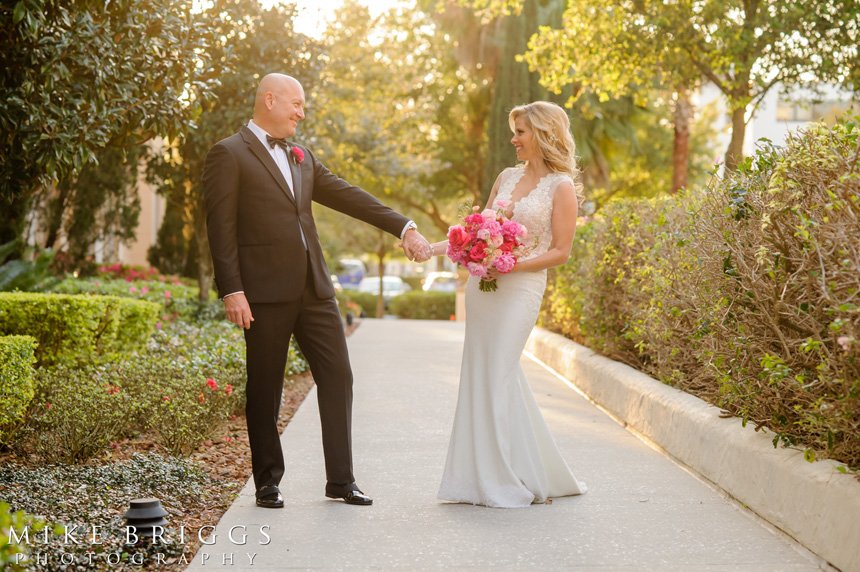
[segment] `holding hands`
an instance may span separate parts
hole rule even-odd
[[[431,246],[427,240],[415,228],[411,228],[406,231],[401,243],[404,253],[410,260],[417,262],[423,262],[429,259],[432,254]]]

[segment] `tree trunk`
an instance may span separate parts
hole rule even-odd
[[[725,166],[726,172],[734,172],[743,158],[743,146],[746,126],[745,115],[746,107],[732,109],[732,130],[730,143],[725,155]]]
[[[675,193],[682,188],[686,187],[688,182],[689,149],[690,135],[690,125],[693,108],[686,88],[682,87],[677,90],[673,121],[674,125],[673,172],[671,193]]]
[[[198,272],[199,302],[206,303],[209,301],[209,294],[213,285],[214,266],[211,257],[208,238],[205,213],[202,196],[198,196],[195,206],[195,211],[193,215],[193,219],[194,229],[198,254],[197,260]]]
[[[57,241],[62,225],[68,199],[71,192],[71,188],[69,184],[60,183],[56,189],[57,194],[53,200],[49,199],[48,206],[48,216],[44,248],[53,248]]]
[[[383,318],[385,313],[385,304],[383,294],[383,281],[385,266],[385,260],[386,250],[381,246],[377,252],[379,277],[380,279],[377,299],[376,318]]]

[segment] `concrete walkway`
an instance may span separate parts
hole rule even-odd
[[[216,544],[202,547],[188,570],[378,569],[426,570],[443,568],[626,571],[801,571],[825,569],[816,557],[639,440],[540,365],[523,357],[523,364],[541,409],[570,467],[589,487],[589,493],[523,509],[493,509],[439,502],[435,497],[444,462],[455,407],[464,328],[462,323],[365,319],[349,342],[355,378],[354,437],[355,472],[360,486],[375,499],[373,507],[353,507],[323,497],[324,473],[316,395],[312,392],[282,436],[287,468],[281,488],[287,503],[282,511],[255,508],[253,486],[249,484],[218,525]],[[272,542],[264,545],[263,525]],[[232,543],[227,535],[232,526],[235,530]],[[245,530],[248,544],[239,545]]]

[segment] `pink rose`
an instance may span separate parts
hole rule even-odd
[[[510,272],[515,266],[516,260],[512,255],[506,253],[499,256],[495,263],[495,268],[501,273],[505,274]]]
[[[469,257],[472,261],[479,262],[485,258],[487,251],[486,243],[482,242],[477,242],[472,248],[469,252]]]
[[[449,227],[448,237],[450,245],[456,248],[461,248],[469,242],[471,238],[468,232],[460,225]]]

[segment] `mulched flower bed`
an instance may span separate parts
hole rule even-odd
[[[246,483],[251,474],[250,453],[244,416],[233,416],[211,440],[206,441],[187,458],[168,457],[159,453],[155,444],[144,438],[114,443],[109,457],[83,465],[39,465],[32,459],[18,457],[11,453],[0,453],[0,500],[9,503],[14,510],[22,510],[60,525],[53,530],[29,533],[30,558],[20,562],[24,570],[184,570],[201,544],[199,536],[206,538],[216,524]],[[132,498],[157,497],[168,512],[165,536],[166,543],[155,545],[145,541],[131,548],[125,546],[125,525],[122,516]],[[314,384],[310,373],[305,373],[286,380],[279,424],[282,431]],[[102,544],[93,542],[93,525],[98,527],[95,539]]]

